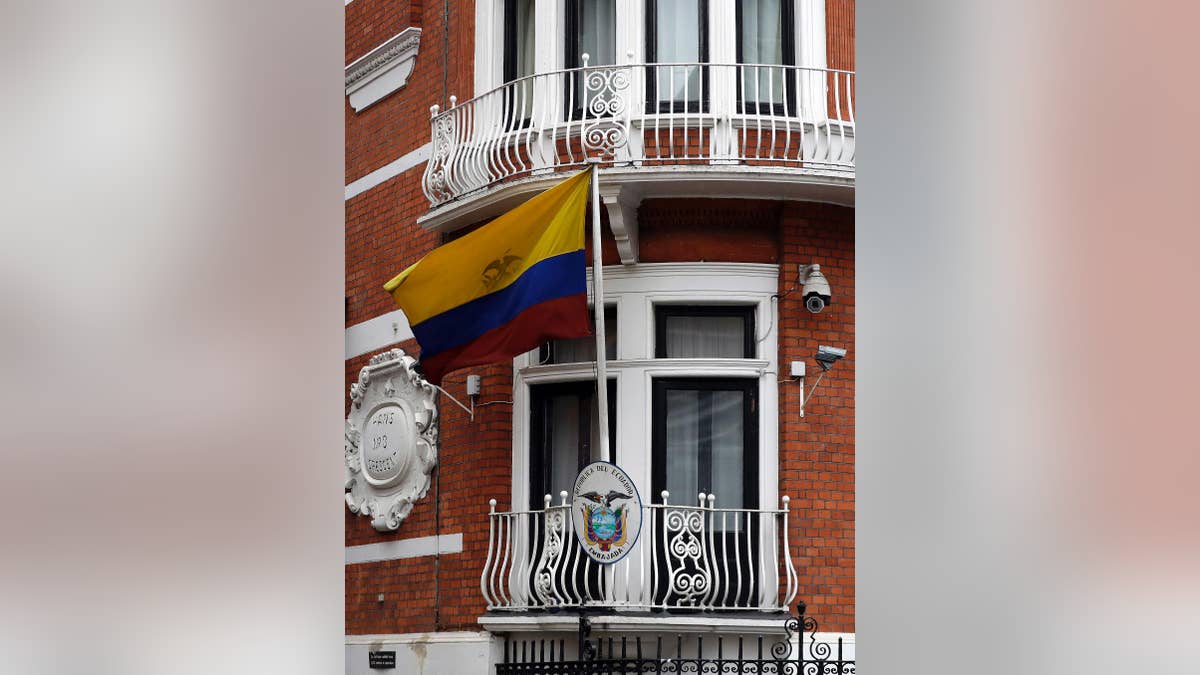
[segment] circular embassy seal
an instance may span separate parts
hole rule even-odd
[[[602,564],[615,563],[628,554],[638,539],[642,525],[642,503],[634,483],[624,471],[614,464],[606,462],[595,462],[583,468],[575,480],[571,508],[573,529],[582,548],[589,557]]]

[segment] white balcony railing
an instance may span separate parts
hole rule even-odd
[[[495,512],[495,499],[491,503],[488,555],[481,576],[481,589],[489,610],[526,610],[588,606],[633,609],[688,609],[783,611],[790,606],[798,591],[798,577],[788,549],[788,497],[782,497],[780,510],[715,508],[715,496],[700,494],[699,506],[670,505],[664,490],[661,504],[643,504],[642,533],[630,552],[618,562],[604,566],[591,560],[583,551],[571,528],[571,516],[564,491],[559,505],[552,506],[549,494],[542,510]]]
[[[449,110],[431,107],[432,152],[423,179],[423,190],[434,207],[506,179],[581,166],[592,160],[615,166],[642,167],[690,165],[733,165],[785,167],[820,174],[854,177],[854,72],[775,65],[672,63],[589,67],[585,66],[523,77],[460,104],[452,96]]]

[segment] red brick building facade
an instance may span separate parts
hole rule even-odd
[[[757,468],[744,484],[760,491],[757,508],[778,508],[780,495],[790,497],[786,534],[801,599],[825,632],[854,639],[854,245],[853,88],[854,8],[852,0],[801,0],[753,3],[765,18],[730,0],[683,2],[616,0],[600,8],[564,0],[482,1],[351,0],[346,5],[346,390],[372,356],[397,346],[415,358],[421,351],[382,284],[425,254],[586,165],[569,146],[593,122],[614,123],[573,109],[571,99],[589,102],[603,95],[572,78],[570,47],[591,43],[599,68],[626,69],[633,83],[608,101],[624,97],[625,109],[611,116],[628,140],[600,164],[607,305],[616,307],[615,390],[617,464],[630,463],[635,481],[650,477],[673,445],[652,450],[664,408],[654,381],[745,381],[756,407],[739,422],[755,428],[757,446],[736,446]],[[394,531],[377,532],[370,519],[346,510],[345,622],[348,672],[368,672],[365,650],[395,649],[399,672],[494,672],[504,630],[480,618],[490,613],[481,586],[492,542],[488,500],[496,499],[496,511],[522,510],[538,502],[529,481],[538,386],[589,379],[569,364],[550,365],[536,352],[517,361],[455,371],[442,384],[448,393],[467,403],[466,375],[482,376],[473,417],[439,394],[440,435],[431,486]],[[662,358],[659,306],[704,307],[747,307],[751,352],[720,360]],[[805,310],[800,267],[817,262],[832,288],[833,303],[818,314]],[[820,368],[813,358],[820,344],[849,351],[813,389]],[[687,58],[694,41],[666,35],[661,20],[670,11],[675,31],[698,27],[698,52]],[[664,52],[695,66],[658,67]],[[769,38],[749,54],[755,25]],[[797,360],[808,364],[803,384],[790,371]],[[639,485],[643,501],[658,503],[657,490]],[[708,610],[712,625],[736,613]],[[435,123],[440,118],[453,129],[439,139]],[[684,86],[665,86],[673,68]],[[552,630],[532,622],[512,631]],[[494,148],[511,144],[503,157]]]

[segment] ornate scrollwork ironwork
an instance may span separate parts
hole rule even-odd
[[[582,133],[584,154],[596,156],[603,160],[613,160],[618,151],[627,146],[629,141],[629,123],[627,117],[629,106],[629,91],[632,79],[628,67],[605,67],[587,70],[584,77],[585,122]]]
[[[554,573],[563,550],[563,540],[562,536],[564,519],[564,515],[561,509],[546,511],[544,526],[544,544],[535,570],[534,583],[535,592],[540,600],[547,606],[554,606],[560,604],[554,592]]]
[[[435,117],[432,122],[431,135],[431,154],[423,180],[427,196],[435,205],[452,199],[455,195],[449,183],[448,173],[455,144],[458,113],[453,109]]]
[[[672,509],[665,512],[665,525],[670,534],[668,546],[670,553],[669,587],[678,605],[691,606],[697,605],[710,588],[712,581],[704,548],[704,519],[698,510],[684,509]]]

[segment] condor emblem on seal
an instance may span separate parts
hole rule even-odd
[[[633,482],[622,469],[608,462],[594,462],[581,470],[575,482],[571,509],[573,526],[576,536],[587,555],[601,564],[615,563],[626,555],[637,541],[642,525],[642,503]]]

